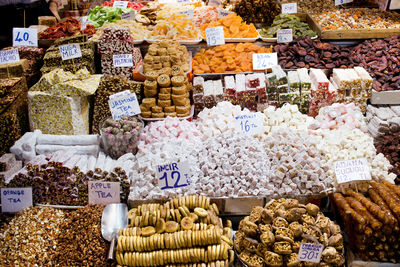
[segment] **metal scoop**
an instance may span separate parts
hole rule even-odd
[[[128,224],[128,209],[126,204],[122,203],[110,204],[106,205],[103,211],[101,222],[101,230],[103,238],[110,242],[111,242],[107,259],[109,261],[114,261],[114,250],[116,241],[118,237],[118,233],[121,228],[127,228]]]

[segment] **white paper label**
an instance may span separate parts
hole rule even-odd
[[[32,190],[31,186],[26,188],[1,188],[1,197],[2,211],[3,213],[7,212],[12,213],[18,212],[24,209],[33,205],[32,196]]]
[[[74,43],[70,44],[60,45],[59,48],[62,59],[63,60],[67,60],[82,57],[80,46],[78,43]]]
[[[157,167],[156,174],[159,181],[159,185],[162,190],[176,188],[185,187],[190,185],[190,177],[191,179],[189,163],[185,161],[183,162],[174,162],[166,164],[158,165]]]
[[[132,12],[125,13],[121,15],[121,20],[131,20],[131,21],[135,20],[135,15],[136,15],[135,11],[130,11]]]
[[[190,18],[191,19],[193,19],[194,15],[194,13],[193,9],[189,9],[191,10],[187,10],[178,12],[178,14],[184,14]]]
[[[285,43],[292,42],[293,40],[292,29],[279,29],[281,30],[277,30],[277,43]]]
[[[29,46],[38,47],[38,33],[37,29],[29,28],[13,28],[13,46]]]
[[[109,105],[111,113],[114,120],[120,119],[122,116],[126,116],[130,117],[141,113],[141,112],[137,98],[135,93],[131,93],[130,91],[125,91],[110,96],[109,99]]]
[[[335,5],[340,5],[350,3],[354,1],[352,0],[335,0]]]
[[[235,117],[236,121],[236,127],[237,129],[245,134],[249,135],[262,134],[264,130],[263,129],[263,120],[261,114],[257,113],[248,113],[250,114],[246,114]]]
[[[88,198],[89,204],[105,205],[113,203],[120,203],[120,183],[118,182],[105,182],[89,181],[88,184]]]
[[[122,8],[127,8],[128,4],[128,1],[116,1],[113,3],[113,7]]]
[[[133,63],[132,54],[120,54],[116,55],[113,55],[113,64],[114,68],[119,67],[133,67]]]
[[[18,49],[9,49],[11,50],[6,50],[0,51],[0,64],[16,63],[20,61]]]
[[[218,18],[222,18],[232,13],[234,13],[234,12],[223,9],[218,9]]]
[[[257,54],[253,54],[253,69],[256,70],[264,70],[272,67],[273,66],[278,65],[278,62],[277,53],[255,53]]]
[[[177,0],[177,3],[181,3],[184,4],[189,3],[192,1],[188,0]]]
[[[224,31],[222,26],[217,27],[209,28],[208,28],[205,30],[207,43],[208,46],[216,46],[220,45],[225,44]]]
[[[158,0],[159,4],[163,4],[176,3],[176,0]]]
[[[80,27],[81,31],[85,30],[87,26],[88,23],[89,25],[88,20],[88,16],[83,16],[83,18],[82,16],[80,20],[81,28]]]
[[[364,157],[359,159],[340,161],[335,161],[335,171],[337,182],[340,184],[355,181],[367,181],[371,180],[370,169],[367,161]]]
[[[324,246],[320,244],[305,243],[301,243],[300,248],[298,255],[298,260],[303,261],[311,262],[315,263],[319,263],[321,258],[322,253]]]
[[[297,13],[297,3],[285,3],[287,4],[282,4],[281,9],[282,9],[282,13],[289,13],[287,14]]]

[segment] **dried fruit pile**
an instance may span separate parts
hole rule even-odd
[[[232,248],[233,244],[231,240],[232,234],[231,222],[227,221],[226,228],[222,224],[222,220],[218,217],[219,211],[216,204],[211,204],[209,198],[202,196],[185,196],[187,197],[176,198],[164,204],[143,204],[129,211],[130,228],[121,229],[119,233],[116,259],[119,265],[128,266],[143,266],[147,264],[151,266],[167,266],[171,264],[194,264],[207,263],[213,266],[227,266],[233,262],[234,254]]]
[[[385,156],[393,166],[391,170],[391,172],[395,173],[397,176],[396,181],[395,179],[396,184],[400,184],[400,151],[399,146],[400,134],[398,131],[397,133],[387,134],[382,136],[376,140],[375,146],[377,150],[377,153],[383,153]]]
[[[349,59],[351,48],[339,47],[338,45],[321,42],[319,39],[313,40],[308,36],[296,38],[294,42],[289,44],[279,44],[274,47],[274,51],[278,53],[279,64],[285,69],[310,68],[330,69],[337,68],[351,68],[355,65]]]
[[[334,1],[318,0],[302,0],[298,1],[288,0],[279,0],[280,4],[297,2],[297,7],[298,13],[319,13],[328,10],[336,10],[337,8]],[[358,5],[361,6],[363,5]]]
[[[277,31],[281,29],[292,29],[293,33],[293,36],[297,37],[298,36],[304,36],[308,35],[312,37],[317,36],[316,32],[312,31],[307,23],[301,22],[299,17],[289,14],[280,14],[274,18],[272,25],[261,29],[260,33],[261,37],[266,38],[270,38],[277,37]]]
[[[239,257],[242,261],[250,266],[264,266],[264,262],[269,266],[299,266],[301,263],[298,259],[298,254],[301,242],[306,243],[322,244],[324,248],[321,259],[320,265],[340,266],[344,266],[345,262],[343,242],[343,238],[340,232],[340,227],[326,217],[320,212],[319,207],[313,204],[301,205],[297,199],[282,199],[276,200],[271,200],[265,207],[257,206],[253,208],[249,216],[245,217],[239,224],[239,229],[235,235],[234,247],[239,254]]]
[[[81,25],[79,21],[73,18],[67,18],[66,20],[48,28],[38,36],[41,39],[56,39],[61,38],[68,37],[81,34],[93,35],[96,31],[96,30],[93,25],[89,24],[88,23],[86,27],[82,32],[81,27]]]
[[[281,13],[281,7],[276,1],[272,0],[259,0],[255,1],[249,0],[241,0],[236,3],[234,11],[240,16],[247,22],[258,23],[263,23],[270,24],[275,16]]]
[[[252,72],[252,53],[272,53],[272,48],[261,47],[255,44],[249,43],[239,43],[237,44],[226,44],[207,49],[201,49],[199,53],[194,56],[193,61],[193,70],[195,74],[212,73],[241,72]]]
[[[208,28],[217,27],[222,26],[224,30],[224,38],[258,38],[258,33],[253,23],[247,24],[243,22],[242,18],[234,13],[232,13],[217,21],[213,21],[208,24],[203,24],[200,26],[203,39],[206,36],[205,31]]]
[[[342,218],[350,243],[350,247],[363,261],[389,261],[395,263],[399,263],[400,256],[399,245],[398,241],[400,236],[399,224],[400,216],[400,186],[394,185],[387,182],[381,183],[371,182],[368,194],[365,195],[349,190],[344,194],[338,193],[334,193],[334,200]]]
[[[379,91],[400,90],[400,57],[399,59],[400,52],[400,48],[399,44],[400,40],[400,35],[389,38],[382,39],[376,40],[378,39],[367,40],[355,47],[349,55],[351,61],[354,65],[358,65],[364,67],[374,79],[373,84],[373,90]]]

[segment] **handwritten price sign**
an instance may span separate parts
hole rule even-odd
[[[355,181],[367,181],[371,180],[370,169],[367,161],[364,157],[359,159],[349,160],[343,161],[339,161],[335,162],[335,171],[337,182],[340,184]]]
[[[350,3],[354,1],[352,0],[335,0],[335,5],[340,5]]]
[[[272,67],[273,66],[277,65],[278,63],[277,53],[255,53],[257,54],[253,54],[253,69],[256,70],[264,70]]]
[[[38,45],[38,34],[37,29],[23,28],[13,28],[13,46],[30,46],[37,47]]]
[[[263,132],[263,120],[259,113],[255,113],[248,113],[250,114],[242,115],[235,117],[236,121],[236,126],[239,131],[241,131],[246,134],[251,135],[258,134],[262,134]]]
[[[169,189],[184,187],[190,185],[190,168],[188,162],[175,162],[167,164],[158,165],[157,168],[156,174],[159,181],[159,184],[162,190]]]
[[[277,30],[277,42],[280,43],[285,43],[292,42],[293,40],[293,38],[292,29],[279,29],[281,30]]]
[[[305,243],[301,243],[300,249],[298,255],[298,260],[303,261],[311,262],[315,263],[319,263],[321,258],[322,253],[324,246],[319,244]]]
[[[18,49],[9,49],[11,50],[6,50],[0,51],[0,65],[3,64],[16,63],[20,61],[20,59]]]
[[[116,1],[113,3],[113,7],[122,8],[127,8],[128,4],[128,1]]]
[[[283,14],[284,13],[290,14],[294,13],[297,13],[297,3],[285,3],[287,4],[282,4],[281,9]]]
[[[220,45],[225,44],[225,41],[223,27],[221,26],[218,27],[208,28],[205,30],[206,36],[207,45],[210,46],[216,46]]]

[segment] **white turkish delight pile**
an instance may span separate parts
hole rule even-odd
[[[297,105],[284,104],[281,108],[276,108],[272,106],[267,107],[264,111],[264,114],[266,118],[264,121],[265,133],[270,133],[282,129],[290,129],[308,132],[308,126],[314,122],[313,118],[303,114],[299,111]]]
[[[205,140],[203,144],[203,148],[198,154],[199,165],[201,172],[196,187],[196,193],[203,194],[212,197],[228,197],[265,196],[273,192],[274,189],[271,183],[271,176],[269,160],[259,141],[254,138],[236,134],[231,132],[226,132],[222,134]]]
[[[140,135],[138,145],[138,149],[144,149],[147,145],[152,144],[158,142],[169,142],[173,140],[186,140],[191,143],[196,143],[201,142],[201,135],[195,124],[190,122],[186,120],[181,120],[177,118],[168,117],[164,120],[151,123],[145,127]]]
[[[199,147],[187,142],[186,140],[181,139],[167,142],[158,142],[146,145],[145,147],[136,154],[136,161],[132,162],[133,175],[131,177],[131,191],[129,197],[130,200],[141,200],[164,199],[169,199],[189,194],[196,194],[193,185],[197,184],[197,178],[200,173],[197,162],[197,152]],[[157,177],[157,169],[158,165],[183,162],[186,161],[190,167],[190,171],[193,176],[190,179],[190,185],[186,187],[182,187],[162,190],[160,185],[160,181]]]
[[[332,188],[332,180],[324,174],[328,167],[322,164],[323,157],[316,147],[316,139],[303,132],[287,129],[281,129],[280,131],[276,131],[263,138],[262,141],[271,163],[272,176],[271,183],[273,194],[281,196],[285,195],[316,194],[323,192]]]
[[[327,172],[327,176],[333,178],[336,186],[338,185],[336,179],[334,165],[336,161],[351,160],[365,157],[370,166],[371,174],[371,179],[378,181],[383,179],[393,183],[396,175],[388,172],[392,167],[388,160],[384,156],[382,153],[377,154],[374,146],[372,137],[358,129],[351,129],[344,127],[343,128],[332,130],[318,130],[316,133],[320,140],[317,146],[324,156],[321,162],[328,165],[329,169]]]
[[[222,101],[224,102],[219,102],[216,106],[210,109],[206,108],[198,114],[197,126],[203,136],[203,141],[211,137],[219,135],[225,132],[234,132],[238,133],[239,130],[235,127],[236,121],[235,117],[242,115],[248,114],[251,112],[247,109],[242,110],[240,106],[233,104],[227,101]]]

